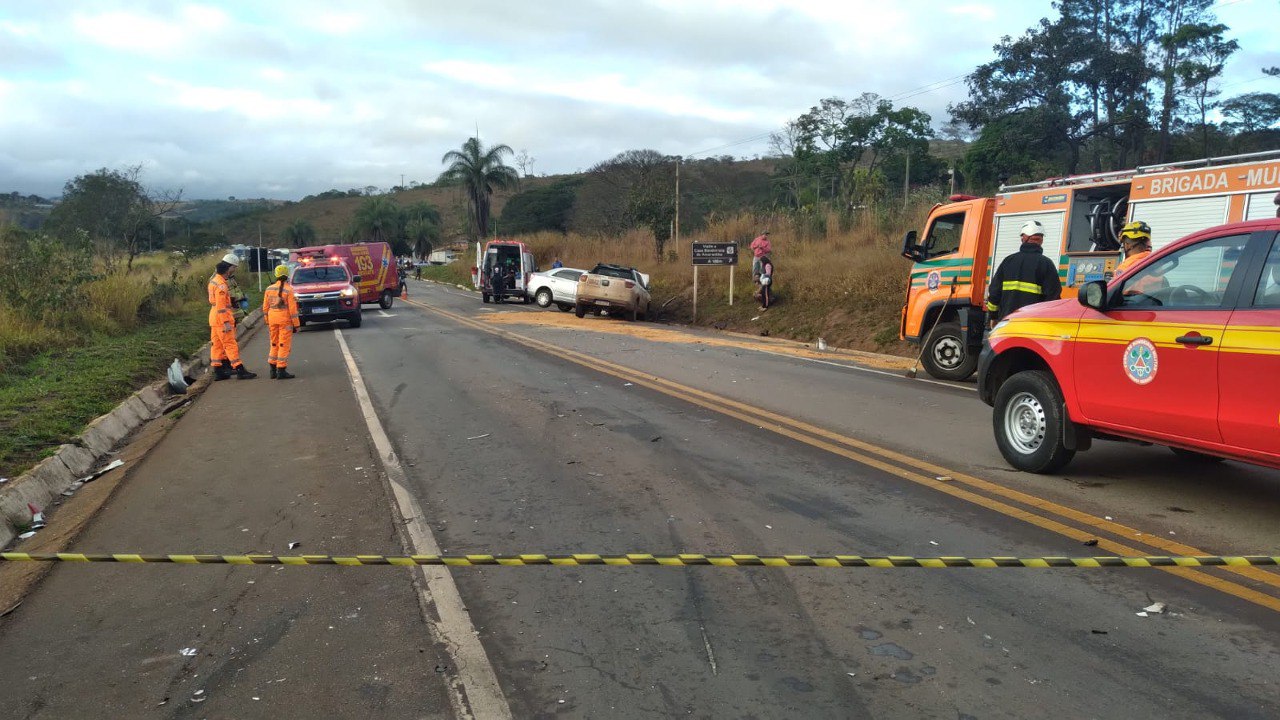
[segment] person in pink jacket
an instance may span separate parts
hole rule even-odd
[[[758,282],[761,275],[761,259],[772,253],[772,247],[768,237],[769,231],[764,231],[751,242],[750,247],[753,254],[753,263],[752,267],[753,281]]]

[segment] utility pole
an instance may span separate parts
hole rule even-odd
[[[262,233],[261,224],[259,221],[258,226],[258,247],[255,251],[254,262],[257,266],[258,287],[260,293],[263,289],[262,265],[261,261],[262,245]]]
[[[909,151],[906,157],[906,163],[904,181],[904,205],[903,203],[904,210],[907,208],[909,199],[910,175],[910,161],[911,157]]]
[[[679,215],[680,201],[680,192],[679,188],[680,182],[680,168],[682,160],[682,156],[676,156],[676,163],[675,190],[675,213],[673,223],[673,238],[678,252],[680,247],[679,231],[680,213]],[[695,309],[696,307],[696,290],[695,292]],[[658,258],[660,263],[663,258]]]

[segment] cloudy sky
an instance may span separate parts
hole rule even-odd
[[[543,3],[512,0],[413,0],[225,2],[61,1],[0,4],[0,190],[57,195],[66,179],[95,169],[143,164],[147,186],[183,190],[185,198],[262,197],[293,199],[327,189],[432,181],[441,170],[440,157],[479,129],[482,139],[529,152],[535,174],[577,171],[624,150],[645,147],[671,154],[755,155],[767,151],[765,136],[824,97],[872,92],[926,109],[940,124],[948,103],[964,98],[963,75],[990,56],[1001,35],[1020,33],[1051,10],[1049,0],[843,0],[557,0]],[[1274,0],[1221,0],[1217,12],[1243,46],[1225,72],[1226,95],[1277,88],[1280,82],[1260,75],[1262,65],[1280,65],[1280,4]]]

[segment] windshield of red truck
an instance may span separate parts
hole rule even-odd
[[[344,267],[338,266],[321,266],[319,267],[307,267],[299,268],[294,274],[292,282],[296,284],[339,282],[348,280],[348,276]]]

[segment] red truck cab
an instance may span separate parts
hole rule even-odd
[[[335,262],[343,264],[351,276],[355,277],[361,304],[377,303],[384,309],[390,309],[399,290],[399,270],[388,243],[382,242],[369,243],[337,244],[301,248],[290,251],[290,262],[297,262],[307,259],[313,262]]]
[[[1203,461],[1227,458],[1280,469],[1280,309],[1280,218],[1223,225],[1197,232],[1153,254],[1112,281],[1092,281],[1080,286],[1078,297],[1033,305],[1010,315],[991,332],[978,364],[979,394],[993,409],[993,431],[1001,453],[1014,468],[1046,474],[1062,467],[1096,438],[1165,445],[1181,456]]]
[[[352,329],[359,327],[362,321],[361,305],[357,287],[361,280],[360,276],[353,276],[346,265],[340,261],[326,258],[316,259],[304,257],[291,270],[290,281],[296,294],[301,324],[305,325],[309,322],[330,322],[344,319]]]

